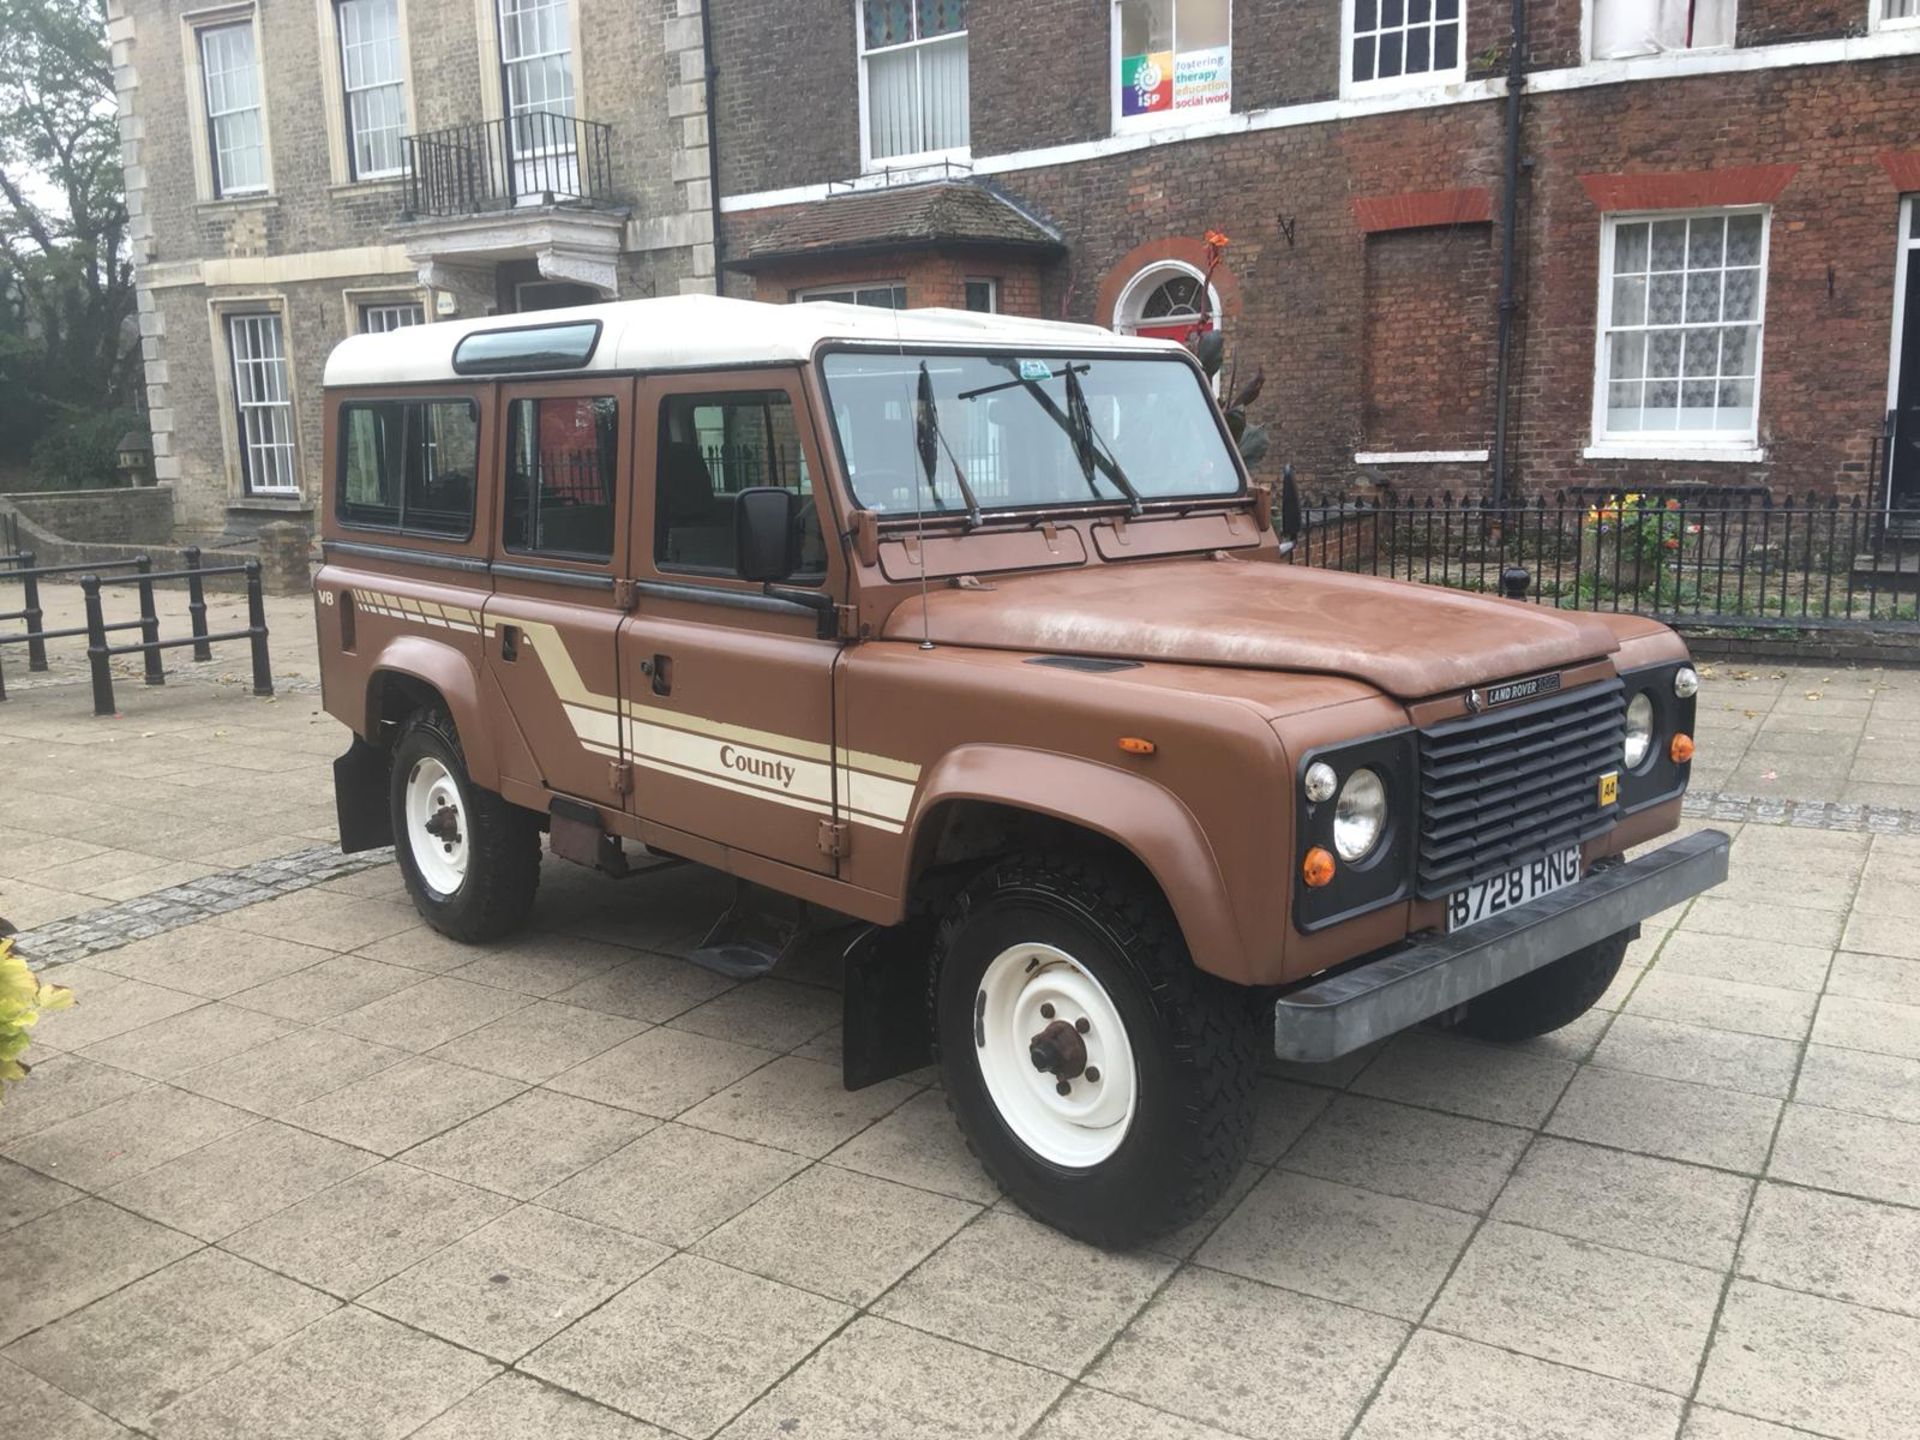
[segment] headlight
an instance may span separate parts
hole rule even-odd
[[[1682,699],[1691,698],[1697,694],[1700,682],[1698,673],[1691,666],[1682,666],[1675,672],[1673,684],[1675,697]]]
[[[1330,765],[1322,761],[1309,765],[1304,778],[1304,790],[1308,800],[1316,804],[1324,802],[1334,796],[1338,785],[1336,773]]]
[[[1351,863],[1364,858],[1377,844],[1384,828],[1387,812],[1385,787],[1377,772],[1363,767],[1352,774],[1341,789],[1336,804],[1333,828],[1335,847],[1341,860]]]
[[[1628,706],[1625,719],[1624,765],[1628,770],[1637,770],[1645,760],[1650,750],[1653,737],[1653,705],[1649,695],[1643,690],[1635,696]]]

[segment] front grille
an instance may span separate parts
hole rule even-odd
[[[1602,833],[1614,823],[1618,806],[1600,806],[1598,776],[1620,767],[1623,750],[1625,700],[1623,683],[1615,678],[1508,709],[1439,724],[1420,731],[1421,800],[1418,895],[1429,900],[1563,845]]]

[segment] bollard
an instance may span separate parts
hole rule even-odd
[[[80,579],[84,595],[89,658],[95,717],[113,717],[116,713],[106,636],[100,594],[100,581],[98,575],[86,575]]]
[[[198,546],[189,545],[183,549],[185,568],[190,572],[188,576],[190,625],[193,638],[193,659],[197,662],[211,661],[212,657],[208,639],[207,608],[204,596],[204,581],[199,573],[201,566],[201,552]]]
[[[245,562],[248,625],[253,667],[253,693],[257,696],[271,696],[274,692],[269,660],[260,561],[250,557]]]
[[[153,585],[148,576],[152,569],[150,557],[142,555],[135,558],[140,613],[140,626],[145,682],[148,686],[157,686],[166,683],[159,647],[159,630]]]
[[[29,635],[37,635],[43,628],[44,618],[39,595],[38,577],[31,573],[38,562],[34,552],[21,552],[21,568],[28,572],[23,578],[24,594],[24,618]],[[33,672],[44,672],[48,667],[44,638],[31,638],[28,642],[29,669]]]
[[[6,701],[7,697],[4,678],[4,666],[0,663],[0,702]]]

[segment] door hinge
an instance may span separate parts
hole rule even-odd
[[[631,612],[636,605],[639,593],[636,580],[629,578],[616,578],[613,583],[613,594],[616,607],[624,612]]]
[[[632,791],[632,767],[629,762],[615,761],[609,763],[609,787],[615,795],[623,797],[630,795]]]
[[[832,858],[843,858],[850,853],[850,828],[846,821],[821,820],[818,829],[818,846],[823,853]]]

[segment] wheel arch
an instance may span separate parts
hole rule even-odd
[[[961,746],[941,759],[927,776],[912,822],[899,889],[911,911],[937,903],[954,881],[991,856],[1041,845],[1086,843],[1139,867],[1167,900],[1197,966],[1228,980],[1247,981],[1249,965],[1215,852],[1199,821],[1176,795],[1150,779],[1089,760],[1009,747]]]
[[[497,789],[498,772],[489,729],[484,723],[478,679],[471,658],[450,645],[422,636],[404,635],[393,638],[374,658],[368,678],[364,735],[383,748],[390,748],[406,715],[432,705],[446,710],[456,727],[468,772],[474,782],[488,789]]]

